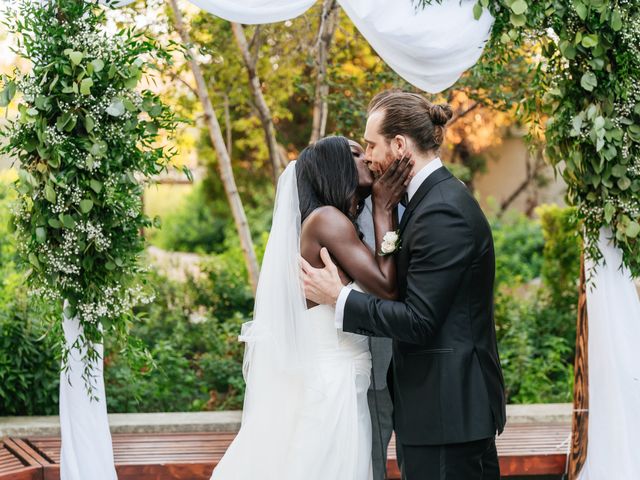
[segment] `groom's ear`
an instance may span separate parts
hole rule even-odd
[[[394,156],[399,157],[403,156],[408,150],[407,140],[404,135],[397,135],[391,140],[391,145]]]

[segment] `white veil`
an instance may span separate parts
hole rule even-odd
[[[256,361],[265,359],[255,357],[267,352],[257,350],[258,346],[267,346],[273,356],[269,360],[278,371],[295,372],[309,368],[313,345],[311,341],[312,335],[308,322],[303,321],[307,307],[300,275],[300,240],[301,222],[295,165],[295,161],[290,163],[280,177],[278,183],[271,230],[264,255],[256,296],[253,321],[244,324],[239,339],[247,343],[243,367],[246,382]]]
[[[250,478],[281,478],[283,461],[288,464],[294,451],[283,447],[293,446],[303,407],[311,399],[323,399],[322,380],[312,360],[315,350],[312,328],[306,315],[307,307],[301,280],[299,263],[301,219],[299,205],[295,162],[291,162],[279,178],[271,230],[264,257],[257,290],[253,321],[244,324],[239,338],[246,343],[243,370],[246,386],[241,430],[212,475],[211,479]],[[271,439],[257,446],[255,442],[259,439]],[[251,451],[251,462],[243,458]]]

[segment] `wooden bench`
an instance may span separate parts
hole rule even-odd
[[[156,434],[116,434],[112,435],[115,461],[119,480],[162,480],[166,479],[185,480],[208,480],[213,469],[235,436],[235,433],[160,433]],[[570,424],[511,424],[497,440],[502,476],[507,477],[527,475],[559,475],[564,474],[570,435]],[[30,437],[26,438],[4,438],[0,460],[0,480],[59,480],[60,437]],[[389,450],[388,471],[390,480],[399,480],[400,476],[395,456],[395,445],[393,440]]]

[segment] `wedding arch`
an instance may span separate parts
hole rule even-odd
[[[578,325],[574,426],[569,478],[640,478],[640,458],[632,450],[640,441],[640,350],[640,304],[632,279],[640,274],[640,2],[615,0],[426,0],[391,2],[383,0],[341,0],[337,1],[379,55],[401,76],[420,89],[434,94],[450,86],[480,59],[483,49],[494,53],[496,58],[526,41],[535,41],[539,52],[533,81],[542,95],[521,100],[519,113],[525,119],[545,117],[546,157],[562,176],[568,187],[567,201],[576,206],[584,227],[584,257]],[[43,130],[30,141],[14,145],[25,161],[18,183],[26,202],[24,222],[18,222],[18,231],[27,241],[23,253],[34,268],[34,276],[50,282],[59,298],[68,299],[57,278],[39,275],[48,258],[29,248],[45,244],[52,235],[65,235],[78,230],[78,219],[35,214],[33,207],[48,202],[55,206],[60,185],[44,173],[69,167],[70,161],[64,156],[51,156],[48,147],[56,136],[45,132],[48,126],[55,126],[59,132],[72,131],[79,120],[60,111],[42,120],[48,102],[26,92],[19,110],[24,123]],[[198,7],[230,21],[242,23],[266,23],[286,20],[305,12],[316,0],[189,0]],[[106,216],[113,214],[103,192],[104,181],[76,168],[66,180],[83,178],[76,210],[82,222],[107,204]],[[170,120],[156,99],[138,104],[131,102],[108,106],[113,112],[135,116],[158,112],[159,119],[142,122],[128,134],[153,135],[158,127],[170,128]],[[107,246],[99,262],[78,265],[82,278],[90,282],[99,265],[106,277],[134,269],[135,253],[124,248],[124,256],[114,257],[112,248]],[[65,54],[68,69],[92,69],[92,73],[65,85],[78,95],[88,95],[104,67],[78,49]],[[65,323],[78,318],[86,336],[99,349],[103,323],[115,325],[107,314],[95,316],[92,322],[82,324],[82,311],[70,305],[65,311]],[[137,165],[127,166],[114,162],[113,174],[125,175],[131,170],[149,173],[165,155],[160,153],[154,160],[142,154]],[[102,416],[101,459],[108,464],[110,451],[105,411]],[[122,80],[124,88],[133,88],[143,66],[131,64]],[[92,157],[113,159],[100,143],[92,140],[86,148]],[[68,433],[88,427],[77,417],[69,417]],[[8,103],[16,88],[9,82],[1,93],[0,101]],[[500,78],[500,61],[482,66],[495,78]],[[94,126],[84,118],[79,128],[89,137]],[[99,368],[98,349],[93,364]],[[67,444],[73,444],[73,434],[69,434]],[[126,228],[139,225],[132,220]],[[122,6],[133,0],[118,1]],[[80,478],[70,474],[62,478]],[[114,478],[106,472],[102,478]]]

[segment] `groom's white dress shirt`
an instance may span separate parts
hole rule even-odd
[[[407,189],[408,202],[410,202],[412,198],[422,184],[434,171],[443,166],[441,159],[436,157],[414,175]],[[348,285],[342,288],[336,302],[335,313],[335,324],[336,328],[341,330],[343,326],[344,312],[346,301],[351,289],[352,288]],[[378,254],[375,251],[374,254]]]

